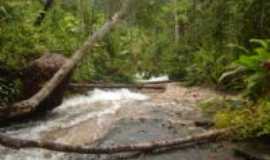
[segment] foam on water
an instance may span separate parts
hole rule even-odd
[[[167,76],[162,76],[158,77],[152,77],[148,80],[145,81],[152,82],[165,81],[169,80],[169,77]]]
[[[64,102],[56,111],[58,112],[62,110],[68,111],[68,109],[74,108],[78,112],[83,110],[97,102],[111,102],[109,107],[108,105],[106,109],[100,111],[90,112],[71,121],[68,125],[68,127],[72,126],[92,118],[99,118],[106,115],[110,114],[114,114],[122,107],[121,103],[125,102],[126,101],[141,101],[146,100],[150,97],[144,95],[140,93],[132,92],[131,91],[127,89],[113,90],[107,91],[96,89],[93,91],[88,92],[86,96],[77,96],[69,99]],[[81,110],[79,108],[80,106]]]
[[[109,90],[107,91],[96,89],[94,91],[90,91],[85,95],[81,95],[69,98],[64,101],[62,105],[57,108],[51,113],[51,118],[48,114],[48,120],[43,120],[31,122],[27,124],[23,124],[23,127],[18,127],[21,129],[16,129],[10,128],[5,130],[6,134],[13,135],[11,136],[27,139],[40,139],[42,134],[47,131],[50,131],[55,129],[72,127],[81,123],[92,119],[96,121],[98,126],[102,127],[106,127],[107,121],[114,117],[118,110],[126,106],[125,102],[136,101],[143,101],[148,99],[148,97],[142,94],[130,91],[127,89]],[[44,150],[40,150],[30,150],[14,151],[8,152],[4,151],[0,152],[0,159],[9,160],[16,160],[22,158],[28,160],[34,160],[36,159],[43,160],[47,159],[54,160],[64,159],[64,154],[51,152]],[[56,141],[61,141],[61,136]]]
[[[90,113],[83,116],[79,118],[75,119],[69,123],[67,127],[73,126],[80,123],[85,121],[91,119],[95,118],[99,120],[101,119],[101,117],[108,115],[112,115],[116,113],[121,107],[122,106],[118,103],[113,103],[112,107],[108,108],[104,110]]]
[[[145,83],[148,82],[155,82],[164,81],[168,81],[169,79],[170,78],[166,75],[164,75],[156,77],[154,76],[149,79],[143,79],[143,75],[137,75],[137,82]]]
[[[96,89],[94,91],[90,91],[85,95],[76,96],[65,100],[64,103],[54,110],[53,113],[58,116],[50,119],[46,121],[36,122],[32,122],[32,124],[29,124],[30,127],[23,128],[19,130],[6,131],[11,135],[18,136],[22,138],[32,138],[39,139],[42,132],[49,130],[53,128],[67,128],[88,120],[91,119],[96,119],[99,121],[105,116],[112,115],[116,113],[120,109],[125,106],[123,103],[129,101],[143,101],[148,99],[148,97],[142,94],[130,91],[127,89],[111,90],[107,91]],[[98,108],[98,110],[93,110],[94,107]],[[100,104],[95,104],[98,102],[103,102]]]
[[[148,98],[148,97],[142,94],[133,92],[127,89],[114,90],[106,91],[98,89],[96,89],[93,91],[88,92],[86,96],[81,95],[65,100],[65,101],[59,108],[59,110],[64,109],[71,107],[81,106],[84,105],[91,104],[96,102],[113,101],[118,101],[137,100],[141,101],[143,100],[147,100]]]

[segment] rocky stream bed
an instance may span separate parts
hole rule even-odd
[[[206,128],[197,126],[193,123],[196,121],[203,121],[205,118],[196,103],[201,100],[217,96],[222,96],[215,92],[207,89],[197,88],[187,88],[175,83],[169,83],[164,91],[131,91],[126,89],[108,90],[94,90],[84,94],[70,97],[65,100],[63,104],[43,118],[25,123],[14,124],[8,127],[0,128],[1,132],[6,133],[12,136],[27,139],[39,139],[49,141],[53,141],[66,144],[79,145],[108,146],[114,144],[127,144],[160,139],[162,140],[175,138],[203,132],[207,130]],[[235,156],[232,148],[234,145],[228,142],[224,142],[216,144],[206,144],[186,149],[153,153],[135,154],[99,155],[85,155],[61,153],[38,149],[16,150],[0,147],[0,159],[3,160],[88,160],[123,159],[164,160],[240,160],[244,158]]]

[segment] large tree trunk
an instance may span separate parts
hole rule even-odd
[[[101,147],[101,148],[81,146],[74,146],[51,142],[46,142],[31,140],[24,140],[16,138],[12,138],[3,134],[0,134],[0,144],[4,146],[16,149],[35,148],[39,148],[44,149],[61,152],[75,153],[86,154],[112,154],[124,152],[138,152],[136,151],[144,152],[155,151],[153,150],[175,147],[179,147],[189,145],[187,146],[203,143],[209,142],[213,142],[220,138],[225,138],[231,133],[232,129],[222,129],[218,130],[212,130],[207,132],[192,136],[187,136],[187,137],[170,140],[163,140],[148,142],[134,144],[128,145],[116,145],[108,147]]]
[[[88,51],[93,48],[95,43],[99,40],[103,38],[107,33],[111,31],[114,26],[123,18],[125,14],[128,10],[128,5],[130,2],[130,0],[127,0],[127,3],[125,3],[121,10],[117,13],[103,25],[101,29],[93,34],[93,36],[90,36],[86,42],[84,43],[82,47],[77,50],[74,54],[57,72],[50,80],[50,81],[45,84],[41,90],[29,99],[17,103],[12,106],[8,107],[0,107],[0,121],[6,120],[11,118],[23,116],[32,112],[35,111],[42,101],[48,97],[51,93],[65,78],[78,63],[87,52]]]

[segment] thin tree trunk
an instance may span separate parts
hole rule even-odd
[[[179,22],[178,9],[178,0],[173,0],[174,2],[174,8],[175,6],[174,13],[175,27],[175,43],[177,44],[179,42],[180,36],[180,26]]]
[[[216,141],[219,138],[223,138],[227,137],[229,133],[231,133],[232,129],[222,129],[218,130],[214,130],[208,131],[204,133],[192,136],[189,136],[172,140],[163,140],[148,142],[134,144],[128,145],[116,145],[108,147],[102,147],[98,148],[96,147],[74,146],[51,142],[46,142],[31,140],[24,140],[16,138],[12,138],[3,134],[0,134],[0,144],[4,146],[16,149],[37,148],[45,149],[53,151],[72,153],[87,154],[112,154],[126,152],[144,152],[153,151],[158,149],[176,147],[186,146],[188,144],[193,144],[193,145],[201,143],[212,142]]]
[[[116,24],[122,19],[123,19],[125,15],[128,10],[128,6],[131,0],[127,0],[127,3],[125,3],[122,9],[103,25],[101,29],[94,33],[93,36],[89,36],[88,40],[84,43],[82,47],[77,50],[74,54],[55,74],[44,86],[41,90],[29,99],[17,103],[12,106],[8,107],[0,107],[0,121],[1,121],[12,118],[17,117],[23,116],[33,112],[42,101],[48,97],[51,93],[64,79],[72,70],[78,63],[87,52],[93,48],[95,43],[104,37],[107,33],[111,31]]]

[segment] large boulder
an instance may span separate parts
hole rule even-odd
[[[58,54],[45,54],[39,58],[35,60],[27,66],[23,73],[23,79],[22,77],[23,87],[23,92],[22,92],[24,96],[23,99],[27,99],[31,97],[39,91],[43,86],[60,68],[67,60],[67,58],[62,55]],[[40,112],[48,111],[53,109],[62,103],[63,97],[64,97],[64,93],[67,87],[70,76],[67,76],[61,84],[39,105],[37,111]]]

